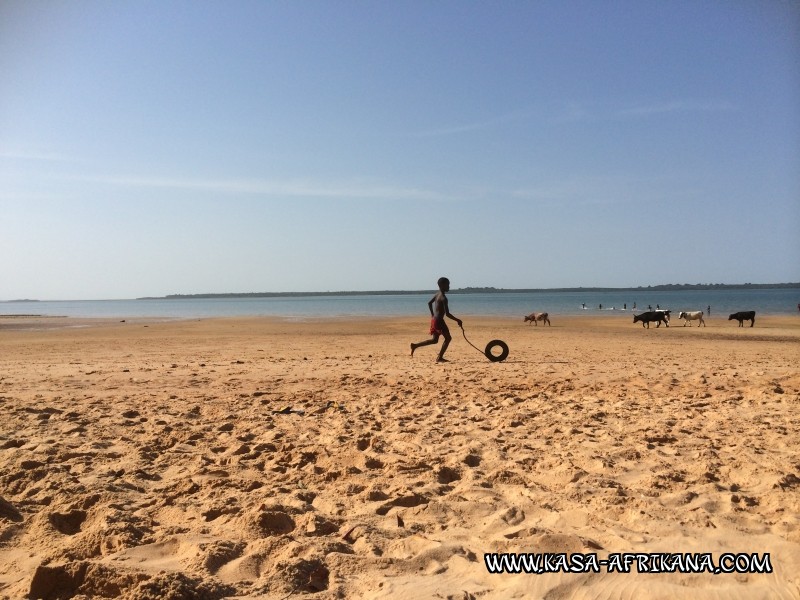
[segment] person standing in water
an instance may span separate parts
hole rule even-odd
[[[416,343],[411,343],[411,356],[413,357],[415,350],[420,347],[438,343],[439,337],[444,337],[444,341],[437,357],[436,362],[449,362],[443,358],[452,338],[448,327],[444,319],[445,316],[457,322],[460,328],[463,322],[449,312],[448,300],[446,294],[450,288],[450,281],[445,277],[441,277],[437,282],[439,290],[431,299],[428,304],[431,315],[430,329],[431,339]]]

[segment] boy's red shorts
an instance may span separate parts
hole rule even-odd
[[[432,317],[430,325],[430,335],[443,335],[444,329],[446,326],[443,321],[439,321],[434,317]]]

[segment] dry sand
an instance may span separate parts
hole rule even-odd
[[[624,317],[552,317],[553,327],[525,325],[520,319],[465,318],[466,334],[479,348],[495,337],[505,340],[512,350],[507,362],[493,364],[466,343],[456,327],[447,365],[436,365],[433,346],[409,355],[409,343],[427,337],[427,318],[306,321],[235,319],[112,322],[21,318],[0,320],[0,597],[164,599],[269,598],[442,598],[458,599],[543,598],[800,598],[800,317],[760,317],[753,329],[712,317],[706,327],[643,328]],[[632,552],[769,553],[773,574],[593,573],[489,574],[483,558],[489,552],[617,553]]]

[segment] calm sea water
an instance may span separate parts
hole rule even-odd
[[[139,317],[190,318],[236,316],[274,316],[292,318],[375,316],[427,316],[427,303],[432,294],[404,295],[311,296],[307,297],[146,300],[96,300],[74,301],[0,302],[0,314],[31,314],[53,316],[114,318]],[[754,310],[760,314],[799,314],[800,288],[784,289],[682,291],[659,292],[651,291],[557,292],[449,294],[451,312],[456,315],[476,315],[520,317],[534,311],[548,312],[552,315],[572,315],[587,314],[611,316],[647,310],[648,305],[674,310],[706,310],[710,304],[712,316],[723,316],[741,310]]]

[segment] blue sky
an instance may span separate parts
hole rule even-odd
[[[86,299],[211,292],[433,289],[438,276],[449,275],[454,287],[487,286],[510,288],[800,281],[800,2],[780,0],[678,1],[350,2],[75,1],[3,0],[0,13],[0,298]]]

